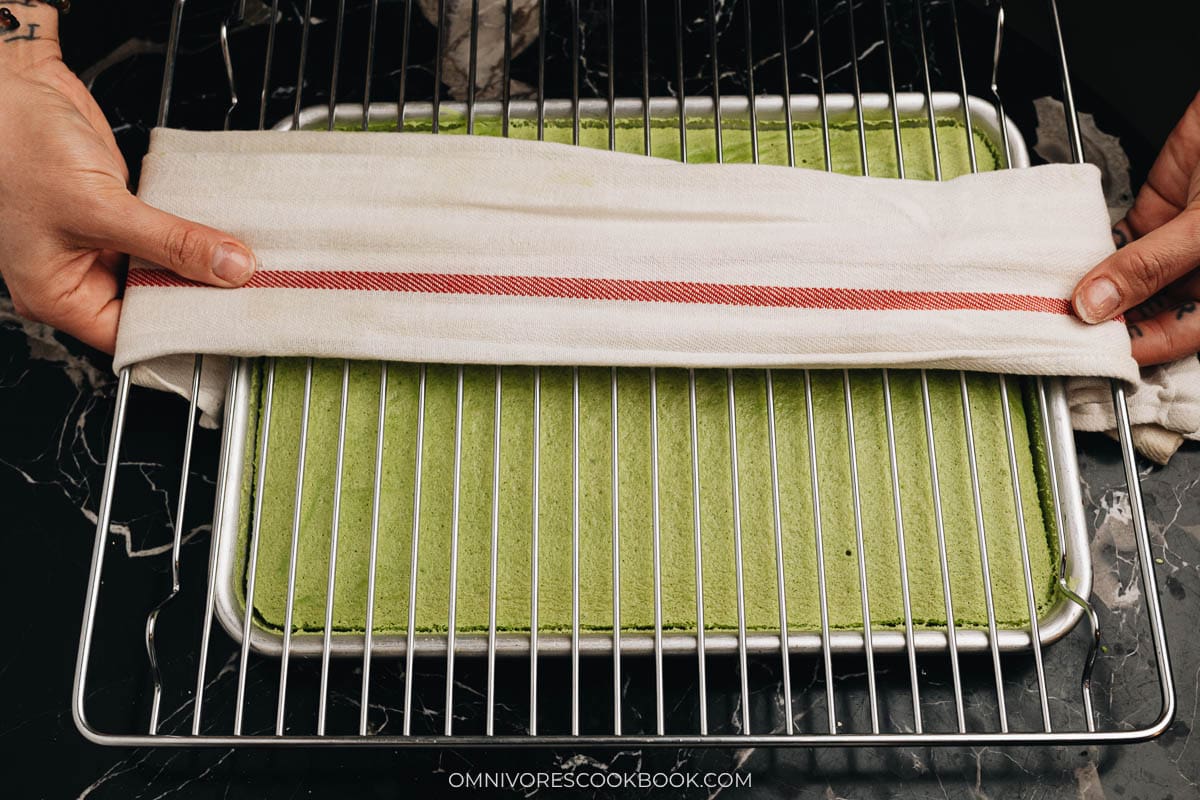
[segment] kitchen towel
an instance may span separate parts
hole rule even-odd
[[[1093,166],[1057,165],[965,176],[941,183],[855,177],[756,164],[683,165],[662,159],[497,138],[345,133],[201,133],[159,129],[143,164],[140,195],[147,203],[240,235],[259,255],[260,269],[244,289],[202,288],[145,262],[131,264],[114,366],[138,365],[138,382],[187,388],[192,353],[222,355],[300,355],[457,363],[783,367],[927,367],[1030,374],[1139,378],[1121,322],[1089,326],[1072,316],[1068,299],[1078,277],[1113,250],[1098,172]],[[213,413],[214,391],[201,399]]]
[[[1159,464],[1165,464],[1185,441],[1200,441],[1200,361],[1194,355],[1170,363],[1144,368],[1139,381],[1126,394],[1134,445],[1141,454]],[[1107,433],[1114,438],[1116,425],[1109,382],[1092,378],[1075,378],[1068,383],[1068,401],[1075,430]]]

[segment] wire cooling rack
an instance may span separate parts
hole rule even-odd
[[[451,544],[450,615],[445,633],[418,633],[412,624],[388,645],[373,630],[378,522],[372,525],[365,634],[336,633],[328,622],[315,638],[285,626],[279,641],[264,644],[249,603],[241,620],[220,613],[225,573],[220,557],[235,534],[241,477],[239,426],[245,432],[251,361],[236,361],[229,380],[230,413],[218,458],[215,509],[207,564],[185,570],[182,542],[198,418],[194,400],[184,418],[180,485],[173,498],[172,591],[140,613],[121,607],[106,617],[101,587],[124,565],[105,562],[124,442],[143,421],[132,411],[130,371],[120,375],[76,671],[73,708],[76,725],[92,741],[115,745],[772,745],[936,745],[1114,743],[1156,737],[1174,717],[1174,694],[1124,392],[1115,382],[1111,391],[1132,516],[1137,564],[1128,577],[1145,593],[1145,626],[1154,662],[1132,680],[1157,682],[1162,702],[1141,724],[1104,727],[1093,708],[1091,674],[1100,632],[1092,603],[1075,459],[1060,381],[997,376],[1015,509],[1023,508],[1017,469],[1008,387],[1027,380],[1045,428],[1043,441],[1059,545],[1058,608],[1064,615],[1050,634],[1036,612],[1023,516],[1015,514],[1029,615],[1025,630],[997,629],[979,492],[986,481],[976,457],[969,376],[958,374],[988,623],[985,630],[955,625],[941,508],[949,489],[939,486],[927,374],[919,373],[947,623],[938,630],[913,621],[902,523],[897,526],[905,617],[902,629],[830,630],[810,373],[803,372],[818,556],[814,577],[783,575],[773,373],[764,373],[776,540],[776,574],[747,576],[742,563],[735,372],[726,372],[732,491],[739,626],[735,632],[706,632],[702,616],[691,634],[615,631],[597,636],[573,627],[563,635],[496,631],[496,527],[493,521],[489,583],[492,613],[486,634],[459,634],[454,623],[456,548]],[[641,115],[647,153],[653,136],[677,136],[680,157],[687,161],[689,137],[712,137],[718,161],[733,130],[749,133],[750,160],[759,161],[759,122],[783,121],[788,163],[794,165],[793,122],[804,114],[820,123],[826,169],[833,169],[830,120],[848,120],[858,129],[860,172],[870,173],[865,128],[884,119],[894,133],[899,177],[905,179],[901,120],[922,119],[929,129],[934,179],[943,178],[936,119],[954,113],[967,132],[971,170],[978,168],[972,129],[986,128],[1012,168],[1027,164],[1023,142],[1005,114],[999,81],[1006,8],[997,2],[971,9],[991,21],[987,40],[962,36],[957,2],[888,0],[736,3],[494,0],[306,3],[294,26],[275,0],[259,9],[241,0],[229,15],[196,14],[199,41],[217,38],[231,100],[222,126],[265,128],[284,101],[292,106],[276,128],[402,127],[417,120],[437,134],[447,119],[462,119],[471,134],[480,118],[498,119],[506,136],[516,119],[533,123],[541,140],[549,124],[567,123],[576,144],[588,120],[606,121],[609,149],[616,149],[617,119]],[[127,712],[98,724],[89,717],[93,676],[108,648],[129,646],[133,628],[146,646],[145,673],[131,678]],[[771,580],[778,590],[779,630],[748,632],[740,606],[746,580]],[[1060,75],[1072,156],[1083,156],[1056,2],[1047,0],[1042,17]],[[178,61],[187,49],[185,0],[175,0],[158,120],[167,125]],[[256,10],[266,13],[263,69],[247,83],[232,43]],[[784,592],[789,579],[818,592],[822,625],[815,631],[789,631]],[[651,478],[655,506],[653,595],[659,609],[657,372],[649,371]],[[890,375],[881,370],[892,491],[901,520]],[[378,511],[389,371],[381,365],[373,508]],[[578,438],[573,457],[572,606],[579,605]],[[850,371],[842,371],[854,504],[860,501]],[[464,368],[456,369],[454,506],[458,500]],[[694,373],[689,373],[693,503],[700,503]],[[863,530],[855,518],[862,619],[870,619]],[[326,74],[310,62],[314,37],[331,32],[332,61]],[[492,503],[498,497],[501,371],[497,368]],[[968,72],[978,63],[990,68],[986,101],[968,93]],[[398,99],[381,103],[374,92],[386,56]],[[417,453],[421,453],[427,366],[418,367]],[[535,510],[529,603],[537,620],[537,517]],[[257,115],[245,125],[239,91],[259,87]],[[539,443],[541,371],[536,371],[529,422]],[[175,598],[203,589],[203,599],[181,620]],[[307,361],[302,419],[310,420],[313,362]],[[334,505],[340,501],[345,422],[340,427]],[[273,80],[284,64],[296,67],[290,95]],[[349,60],[362,68],[360,87],[344,90]],[[704,566],[696,558],[697,613],[703,615]],[[267,407],[275,386],[276,362],[263,366]],[[303,490],[306,427],[301,429],[297,495]],[[349,20],[365,20],[362,44],[348,41]],[[336,522],[329,564],[330,599],[338,561]],[[322,108],[305,106],[305,89],[328,96]],[[164,717],[164,696],[192,694]],[[212,688],[226,674],[235,688],[221,697]],[[349,363],[343,369],[341,419],[345,418]],[[614,617],[620,619],[620,584],[614,573]],[[196,357],[193,398],[206,366]],[[689,123],[698,114],[711,122],[699,133]],[[613,419],[617,414],[617,372],[612,370]],[[299,31],[298,42],[282,42],[283,30]],[[739,38],[741,59],[724,57]],[[579,369],[572,371],[573,398],[579,393]],[[607,62],[600,70],[584,69],[586,60]],[[256,585],[252,559],[245,591]],[[538,449],[532,453],[537,498]]]

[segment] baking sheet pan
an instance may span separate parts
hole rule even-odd
[[[245,538],[239,535],[241,493],[248,465],[244,456],[255,404],[251,395],[250,362],[241,361],[236,394],[228,400],[224,436],[229,438],[223,507],[218,509],[214,529],[218,537],[215,608],[220,624],[235,641],[241,643],[244,614],[242,586]],[[1046,437],[1054,450],[1063,542],[1063,579],[1073,593],[1085,597],[1090,593],[1092,576],[1069,411],[1062,380],[1047,379]],[[1048,644],[1066,635],[1080,619],[1084,609],[1059,590],[1054,602],[1038,621],[1041,643]],[[999,144],[1001,140],[1000,120],[991,104],[971,96],[969,106],[973,126]],[[281,655],[283,634],[254,625],[250,634],[250,647],[262,655]],[[512,655],[529,654],[529,632],[501,631],[496,634],[496,653]],[[838,654],[864,651],[864,634],[859,630],[831,630],[829,647]],[[407,647],[406,634],[389,632],[372,636],[373,653],[382,656],[403,656]],[[365,634],[336,632],[331,635],[332,656],[362,656]],[[875,652],[903,652],[907,646],[903,629],[876,629],[871,634]],[[654,653],[653,631],[621,630],[621,653]],[[916,629],[913,644],[919,652],[947,651],[949,643],[945,630]],[[698,639],[693,632],[663,631],[662,646],[666,653],[695,653]],[[707,630],[703,643],[707,653],[734,652],[738,647],[737,631]],[[456,632],[454,645],[458,654],[486,654],[489,645],[486,632]],[[538,652],[568,654],[571,650],[571,633],[544,630],[538,634]],[[989,648],[987,631],[964,627],[955,629],[958,650],[975,653]],[[292,635],[289,653],[299,656],[321,655],[322,634],[303,631]],[[822,635],[815,631],[790,631],[787,646],[795,653],[820,653]],[[447,633],[418,632],[414,636],[415,654],[446,654]],[[747,631],[746,645],[749,652],[777,652],[781,646],[779,632]],[[580,653],[613,653],[612,633],[581,631]],[[1028,152],[1020,131],[1005,119],[1012,167],[1029,166]],[[1003,651],[1025,650],[1033,644],[1028,630],[998,630],[996,646]],[[816,96],[791,97],[794,123],[820,121]],[[855,99],[849,95],[828,95],[827,110],[832,123],[853,117]],[[901,118],[925,118],[924,95],[904,92],[896,97]],[[863,95],[863,114],[869,119],[890,119],[891,112],[887,94]],[[726,124],[746,119],[749,105],[745,97],[725,97],[720,107]],[[334,109],[334,125],[352,128],[362,123],[362,106],[343,103]],[[655,121],[678,119],[678,102],[672,98],[653,98],[650,113]],[[781,97],[756,98],[760,121],[783,120]],[[328,128],[327,106],[304,109],[299,116],[300,128]],[[938,116],[962,115],[959,96],[939,92],[932,98]],[[580,101],[580,119],[608,120],[608,103],[600,99]],[[685,111],[690,121],[713,116],[711,98],[687,98]],[[397,120],[396,104],[373,104],[370,110],[371,123],[384,126]],[[574,113],[569,100],[545,103],[547,120],[570,120]],[[513,120],[537,119],[537,103],[515,100],[509,109]],[[642,101],[623,99],[616,102],[615,117],[641,119]],[[405,108],[405,120],[415,122],[431,119],[430,103],[410,103]],[[495,102],[478,102],[475,107],[476,118],[498,117],[502,108]],[[441,103],[442,119],[467,113],[464,103]],[[276,131],[292,128],[291,117],[276,125]]]

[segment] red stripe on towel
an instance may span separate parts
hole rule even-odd
[[[923,311],[1023,311],[1066,315],[1072,313],[1068,299],[1008,293],[773,286],[677,281],[558,277],[351,271],[347,270],[258,270],[244,288],[373,291],[407,293],[547,298],[861,311],[910,310]],[[131,287],[176,287],[203,286],[164,270],[137,268],[129,270],[127,285]]]

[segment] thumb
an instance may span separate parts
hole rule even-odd
[[[1090,271],[1077,285],[1072,302],[1078,316],[1086,322],[1094,323],[1108,320],[1142,303],[1165,287],[1195,268],[1200,261],[1200,207],[1185,210],[1169,222],[1118,250]]]
[[[220,287],[233,287],[243,285],[254,273],[257,263],[252,251],[235,237],[210,227],[178,217],[148,205],[132,195],[128,195],[100,223],[98,233],[91,238],[93,245],[127,254],[167,268],[179,275],[194,281]]]

